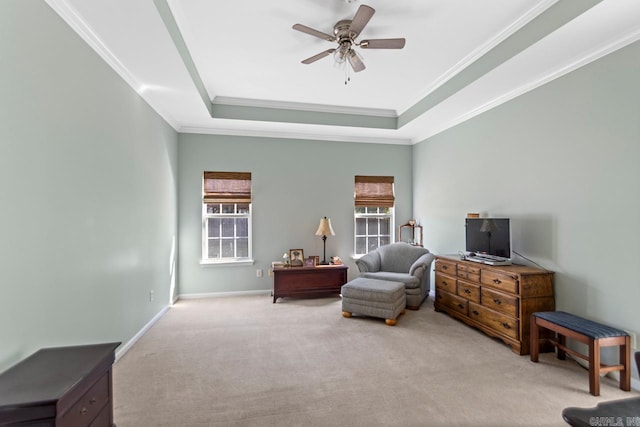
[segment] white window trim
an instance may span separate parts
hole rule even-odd
[[[364,214],[356,212],[357,207],[354,207],[354,231],[353,235],[354,239],[353,243],[354,253],[352,256],[353,259],[358,259],[366,254],[359,254],[356,252],[357,246],[357,239],[358,235],[356,233],[357,228],[356,221],[359,218],[390,218],[390,243],[395,242],[395,206],[390,208],[390,214]]]
[[[255,261],[252,256],[252,203],[249,203],[249,210],[248,214],[211,214],[207,213],[207,203],[202,203],[202,219],[201,240],[202,244],[201,249],[201,255],[200,264],[208,266],[253,265]],[[208,237],[207,232],[207,219],[212,218],[246,218],[248,219],[248,257],[244,258],[224,258],[216,259],[204,257],[207,252]]]

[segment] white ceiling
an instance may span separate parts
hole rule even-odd
[[[223,134],[411,144],[422,140],[628,44],[640,39],[640,0],[605,0],[588,9],[585,5],[598,1],[540,0],[351,0],[255,0],[233,1],[207,0],[46,0],[133,88],[178,131]],[[406,37],[404,50],[361,50],[367,69],[352,76],[345,86],[345,71],[335,66],[330,56],[306,66],[301,61],[336,44],[291,29],[297,22],[329,34],[337,20],[351,19],[362,2],[377,10],[358,39]],[[328,113],[319,123],[307,123],[298,115],[301,110]],[[366,117],[359,126],[336,124],[348,113]],[[395,121],[398,117],[400,125],[382,129],[373,127],[383,119]]]

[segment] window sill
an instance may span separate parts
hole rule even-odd
[[[213,266],[211,267],[220,266],[241,266],[252,265],[256,262],[252,259],[234,260],[214,260],[202,259],[198,262],[203,266]]]

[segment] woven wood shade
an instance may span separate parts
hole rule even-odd
[[[203,203],[251,203],[251,173],[241,172],[204,172],[203,179]]]
[[[393,190],[394,180],[394,176],[355,176],[355,206],[360,207],[393,207],[395,199]]]

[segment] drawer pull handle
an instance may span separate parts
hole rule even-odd
[[[493,280],[494,284],[500,284],[501,282],[499,279],[495,279]]]
[[[466,308],[465,307],[463,304],[458,304],[458,307],[462,309]]]
[[[92,397],[89,402],[92,405],[96,403],[97,401],[98,400],[94,397]]]
[[[472,292],[468,289],[464,289],[464,293],[469,294]]]
[[[80,412],[80,413],[82,416],[86,415],[88,411],[86,407],[83,407]]]
[[[479,312],[477,310],[473,310],[472,313],[475,315],[479,315]]]
[[[448,270],[448,266],[447,265],[443,265],[442,268],[444,270]]]
[[[496,305],[500,305],[501,303],[501,301],[499,299],[495,298],[494,297],[493,301]]]
[[[510,325],[507,323],[502,323],[502,326],[506,329],[510,329]]]

